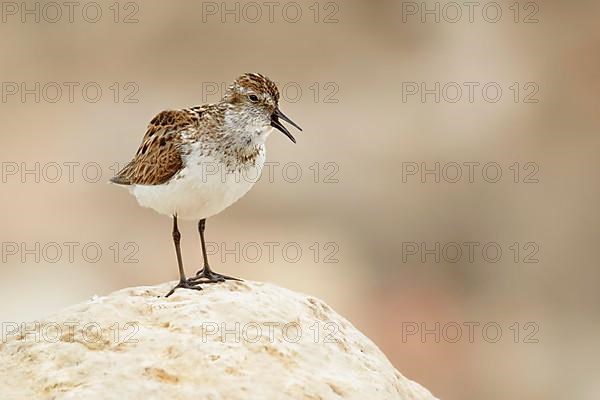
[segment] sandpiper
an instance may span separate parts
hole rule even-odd
[[[173,218],[173,235],[179,271],[179,283],[165,296],[169,296],[178,288],[201,290],[202,283],[212,283],[239,279],[213,272],[209,266],[204,235],[206,219],[221,212],[246,194],[256,181],[247,176],[260,176],[266,157],[265,143],[273,128],[282,132],[295,144],[295,139],[281,121],[285,121],[302,130],[279,109],[279,92],[275,83],[261,74],[247,73],[237,79],[226,91],[222,99],[217,103],[177,110],[162,111],[151,121],[135,156],[110,182],[126,186],[141,205]],[[193,278],[186,278],[181,255],[178,219],[197,220],[203,255],[204,266]]]

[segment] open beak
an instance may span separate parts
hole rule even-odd
[[[284,114],[283,114],[278,107],[274,112],[271,117],[271,126],[279,130],[283,133],[294,143],[296,143],[295,139],[289,131],[282,123],[280,119],[289,123],[301,131],[303,130],[295,123]]]

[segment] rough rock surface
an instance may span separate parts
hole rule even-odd
[[[21,326],[4,322],[0,344],[0,399],[78,399],[198,399],[257,400],[270,399],[406,399],[435,399],[427,390],[402,376],[372,342],[320,300],[269,284],[231,281],[223,284],[209,285],[202,291],[179,290],[169,299],[162,297],[173,284],[122,289],[105,297],[97,297],[40,321]]]

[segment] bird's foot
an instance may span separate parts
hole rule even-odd
[[[175,290],[180,288],[185,289],[197,290],[201,290],[203,289],[199,286],[201,282],[196,282],[192,278],[185,280],[181,281],[167,293],[165,297],[167,298],[172,295],[175,291]]]
[[[197,284],[206,283],[214,283],[225,282],[226,280],[243,281],[240,279],[220,274],[214,272],[208,268],[203,268],[202,270],[198,271],[195,277],[188,279],[192,282]]]

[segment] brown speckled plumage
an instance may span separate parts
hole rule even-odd
[[[218,160],[231,172],[252,164],[262,150],[262,146],[253,143],[253,138],[243,131],[256,119],[262,116],[257,114],[266,110],[269,114],[276,110],[279,99],[279,92],[276,85],[269,79],[259,74],[249,73],[241,76],[229,87],[220,103],[194,107],[186,109],[162,111],[152,119],[134,157],[110,182],[123,185],[159,185],[178,178],[177,174],[186,166],[186,156],[190,155],[192,143],[198,143],[201,152]],[[260,96],[256,110],[248,106],[248,96],[255,93]],[[235,115],[230,119],[235,119],[233,126],[226,126],[226,115]]]
[[[199,115],[189,110],[172,110],[163,111],[153,118],[148,127],[141,144],[133,159],[110,181],[114,183],[126,185],[136,184],[155,185],[164,183],[173,177],[184,165],[182,157],[182,142],[181,135],[184,131],[197,129],[199,125]]]

